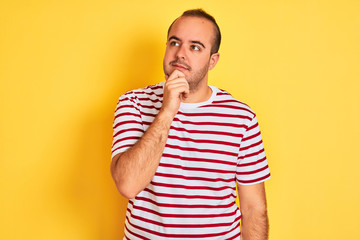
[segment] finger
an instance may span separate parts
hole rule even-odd
[[[176,70],[173,71],[168,78],[170,80],[178,78],[185,77],[185,74],[180,71],[176,69]]]
[[[178,87],[182,86],[185,87],[187,95],[189,92],[189,84],[185,78],[178,78],[176,79],[168,80],[165,84],[167,88]]]
[[[182,92],[182,98],[185,99],[189,96],[189,86],[187,85],[184,92]]]
[[[188,93],[189,89],[188,91],[188,86],[186,84],[182,83],[175,83],[177,84],[172,84],[167,86],[167,91],[169,91],[179,94],[183,92],[184,92]]]
[[[187,82],[179,82],[171,84],[168,87],[168,91],[170,91],[171,95],[179,97],[181,101],[185,101],[188,98],[189,94],[189,87],[187,83]]]
[[[166,81],[165,86],[166,87],[168,88],[169,87],[173,85],[178,85],[176,84],[184,85],[188,86],[188,83],[186,79],[184,78],[178,78],[174,79],[170,80],[170,79]]]
[[[185,101],[188,97],[188,94],[184,92],[181,94],[181,101]]]

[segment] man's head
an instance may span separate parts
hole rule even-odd
[[[209,15],[201,9],[187,11],[173,22],[168,30],[167,45],[163,63],[165,75],[169,76],[174,70],[178,70],[184,73],[186,79],[190,86],[190,91],[195,91],[200,86],[207,85],[208,71],[214,68],[219,58],[219,54],[218,52],[221,37],[216,23],[213,17]]]
[[[171,29],[174,23],[181,17],[187,16],[190,17],[197,17],[206,19],[213,23],[214,27],[214,41],[211,50],[211,54],[216,53],[220,50],[219,49],[221,41],[221,33],[219,28],[214,17],[207,13],[202,9],[191,9],[193,10],[188,10],[184,12],[181,16],[173,21],[168,30],[168,38]]]

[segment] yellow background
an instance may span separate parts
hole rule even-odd
[[[118,97],[126,91],[163,80],[162,65],[167,29],[170,23],[186,9],[202,7],[216,17],[223,34],[220,62],[210,75],[210,84],[228,90],[237,98],[249,104],[257,113],[273,178],[266,183],[271,228],[270,240],[325,239],[358,239],[360,235],[359,139],[360,133],[360,0],[295,0],[187,1],[58,0],[1,0],[0,5],[0,239],[48,239],[87,240],[120,239],[123,234],[123,222],[126,200],[117,193],[109,172],[113,114]]]

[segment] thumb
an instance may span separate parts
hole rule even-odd
[[[185,91],[181,93],[182,100],[183,100],[187,99],[189,95],[189,91]]]

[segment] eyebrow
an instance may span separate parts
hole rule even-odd
[[[199,41],[191,41],[192,43],[201,45],[204,49],[205,48],[204,44],[203,44]]]
[[[194,40],[195,41],[191,41],[191,43],[197,44],[203,46],[201,47],[206,48],[204,44],[202,42]],[[171,36],[168,41],[172,40],[181,41],[178,37],[174,36]]]

